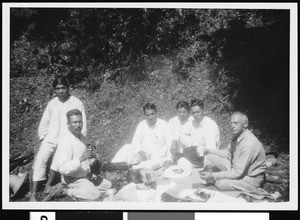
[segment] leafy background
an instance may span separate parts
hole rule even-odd
[[[234,110],[242,110],[248,114],[252,131],[263,143],[266,151],[280,151],[279,165],[273,169],[288,169],[289,149],[289,10],[215,9],[198,9],[94,8],[11,8],[10,15],[11,22],[10,47],[10,154],[35,150],[38,146],[37,131],[38,125],[46,105],[53,97],[51,86],[52,81],[56,75],[66,75],[71,83],[71,93],[84,103],[88,118],[88,137],[91,143],[96,144],[98,153],[105,159],[110,160],[119,148],[131,141],[136,127],[143,117],[141,109],[146,102],[152,102],[157,105],[159,118],[168,120],[176,114],[175,106],[179,100],[185,99],[200,98],[204,100],[206,113],[218,123],[221,133],[221,146],[225,147],[230,142],[230,134],[228,120],[230,113]],[[288,200],[288,185],[269,186],[271,191],[278,190],[286,193],[284,199]]]

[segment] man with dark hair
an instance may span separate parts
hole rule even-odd
[[[84,137],[81,132],[83,125],[82,116],[81,112],[77,109],[72,109],[67,114],[68,126],[69,130],[60,140],[58,144],[57,151],[55,156],[58,163],[58,169],[62,176],[62,181],[67,185],[68,189],[66,192],[69,196],[82,199],[91,200],[98,200],[101,196],[101,190],[106,190],[111,187],[111,183],[104,178],[100,185],[96,186],[90,180],[90,164],[88,159],[94,157],[93,152],[88,149],[85,144]]]
[[[218,150],[206,149],[206,154],[204,161],[204,172],[200,173],[200,177],[210,183],[214,183],[217,188],[224,191],[237,190],[252,190],[260,187],[263,181],[266,164],[265,152],[263,147],[259,140],[248,129],[248,118],[244,113],[238,112],[234,112],[231,116],[230,120],[233,137],[231,142],[227,148],[223,150]]]
[[[190,110],[189,103],[186,101],[182,100],[177,103],[176,108],[177,112],[177,116],[174,117],[169,120],[169,125],[172,138],[172,143],[170,151],[172,155],[173,159],[173,162],[177,162],[177,160],[183,152],[184,149],[191,146],[191,142],[192,122],[192,117],[188,115]]]
[[[138,125],[131,144],[127,144],[120,149],[112,161],[114,163],[122,162],[126,162],[129,164],[138,164],[136,168],[146,169],[150,169],[155,170],[163,166],[166,161],[170,159],[170,150],[171,140],[170,133],[168,127],[168,123],[161,119],[157,118],[157,113],[155,104],[148,103],[142,107],[143,109],[145,120],[141,121]]]
[[[193,167],[203,167],[204,151],[206,149],[218,149],[219,145],[219,135],[220,137],[219,129],[216,123],[210,118],[204,114],[204,104],[202,100],[198,99],[193,99],[190,104],[190,112],[193,118],[192,124],[191,141],[191,147],[184,149],[183,154],[185,159],[189,161]]]
[[[48,104],[43,114],[38,130],[38,135],[41,142],[41,145],[35,157],[35,160],[33,166],[33,185],[31,194],[30,201],[36,201],[36,194],[41,182],[47,179],[46,176],[46,170],[48,162],[54,154],[56,150],[58,141],[68,129],[67,124],[67,119],[66,114],[69,110],[74,109],[79,109],[82,113],[82,119],[84,124],[81,132],[85,136],[87,131],[86,126],[86,117],[83,105],[81,101],[73,96],[69,92],[69,84],[66,78],[62,76],[58,76],[53,82],[53,87],[56,97],[51,100]],[[51,167],[48,180],[45,189],[46,191],[50,188],[55,175],[55,171],[57,171],[57,167],[54,163]]]

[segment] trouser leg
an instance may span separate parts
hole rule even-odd
[[[120,149],[112,160],[111,162],[115,163],[122,162],[127,162],[129,164],[134,164],[140,162],[140,158],[135,155],[134,148],[131,144],[126,144]]]
[[[197,149],[194,147],[188,147],[183,150],[183,155],[189,162],[193,164],[193,167],[198,167],[196,168],[203,167],[203,161],[204,157],[200,157],[198,154]]]
[[[263,175],[258,175],[260,176],[254,177],[245,176],[243,179],[239,180],[224,179],[222,180],[216,181],[215,185],[219,190],[224,191],[233,191],[237,190],[238,191],[251,190],[256,189],[260,187],[263,181]]]
[[[86,178],[82,178],[68,184],[68,189],[67,194],[72,197],[88,200],[96,200],[100,198],[101,194],[101,193],[91,181]]]
[[[208,167],[212,167],[215,171],[225,171],[230,169],[231,168],[231,164],[229,160],[227,159],[214,154],[209,154],[204,157],[204,168],[210,166]]]
[[[47,165],[50,158],[54,153],[56,149],[56,146],[53,145],[44,141],[43,141],[41,145],[35,158],[35,160],[33,166],[33,181],[42,181],[46,179],[46,175]]]

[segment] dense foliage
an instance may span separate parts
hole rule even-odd
[[[281,150],[288,150],[289,124],[289,10],[185,9],[165,9],[63,8],[11,8],[10,92],[10,146],[29,146],[36,145],[36,132],[39,120],[47,102],[52,98],[50,85],[54,76],[58,74],[67,75],[77,96],[83,100],[88,112],[91,140],[98,140],[111,151],[103,154],[112,154],[119,145],[129,142],[136,126],[141,117],[140,107],[147,101],[154,101],[161,110],[161,117],[168,119],[174,115],[174,107],[178,100],[196,97],[205,99],[208,114],[217,119],[226,143],[228,130],[228,113],[234,109],[241,109],[247,111],[258,136],[262,133],[268,146],[278,142]]]

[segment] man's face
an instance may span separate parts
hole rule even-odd
[[[65,100],[67,99],[69,95],[69,91],[68,87],[62,84],[58,84],[54,89],[54,92],[59,99],[60,100]]]
[[[155,125],[155,124],[157,120],[156,111],[153,109],[146,109],[144,113],[146,118],[146,120],[148,124],[148,125],[152,126]]]
[[[71,115],[68,122],[68,126],[71,133],[72,133],[76,136],[80,135],[81,134],[82,126],[83,126],[82,117],[81,115]]]
[[[246,124],[243,119],[241,115],[235,114],[231,116],[231,120],[230,120],[232,132],[234,137],[236,137],[240,135],[246,128],[247,125]]]
[[[203,120],[204,116],[204,110],[198,106],[195,106],[191,108],[191,114],[193,117],[195,121],[200,122]]]
[[[182,107],[183,108],[178,108],[177,111],[179,120],[183,122],[187,120],[189,116],[189,112],[188,111],[186,108]]]

